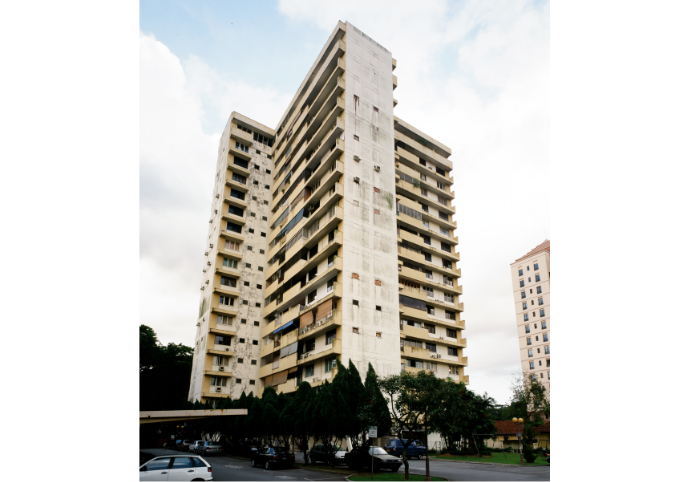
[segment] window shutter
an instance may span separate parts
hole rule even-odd
[[[301,315],[300,320],[300,328],[303,328],[313,323],[313,311],[311,310]]]
[[[332,310],[332,298],[319,305],[317,310],[316,319],[317,321],[322,319],[329,314]]]

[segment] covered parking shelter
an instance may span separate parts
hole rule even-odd
[[[238,416],[246,416],[248,413],[248,409],[211,409],[209,410],[184,410],[162,411],[140,411],[140,447],[162,447],[162,443],[166,440],[173,434],[177,434],[180,430],[180,426],[191,420],[212,420],[217,417]]]

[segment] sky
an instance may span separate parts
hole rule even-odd
[[[521,371],[509,264],[550,237],[549,109],[550,5],[542,1],[375,1],[320,2],[307,0],[239,2],[235,1],[199,2],[140,0],[140,323],[153,327],[162,342],[193,344],[219,137],[233,110],[274,128],[338,21],[349,21],[391,52],[397,63],[396,115],[453,149],[455,204],[463,290],[467,367],[471,390],[491,395],[499,403],[509,402],[511,380]]]

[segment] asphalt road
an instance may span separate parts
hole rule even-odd
[[[304,481],[339,481],[346,480],[345,475],[326,471],[297,468],[267,470],[263,468],[252,468],[249,460],[228,456],[210,456],[205,459],[212,465],[214,481],[279,481],[283,480]],[[542,466],[522,467],[511,465],[494,465],[441,461],[431,459],[430,464],[431,475],[446,478],[453,481],[550,481],[550,466]],[[410,460],[410,474],[425,475],[425,460]],[[149,453],[155,456],[162,455],[181,455],[185,453],[163,449],[142,449],[141,452]],[[297,462],[301,461],[301,454],[297,454]],[[398,473],[403,473],[405,467],[401,467]],[[326,467],[320,463],[319,467]]]

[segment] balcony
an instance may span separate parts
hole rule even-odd
[[[241,276],[241,272],[238,269],[234,268],[225,267],[218,263],[219,264],[216,264],[215,272],[219,274],[230,276],[235,278],[239,278]]]
[[[225,285],[214,285],[213,288],[213,292],[216,293],[227,294],[227,295],[239,297],[240,295],[239,288],[237,287],[233,287]]]
[[[450,278],[456,278],[461,277],[461,270],[456,269],[452,269],[437,265],[430,261],[427,261],[424,254],[420,250],[416,250],[416,248],[406,248],[402,246],[398,246],[398,257],[410,260],[420,264],[439,273],[442,276]],[[426,252],[432,253],[431,248]]]
[[[395,150],[395,156],[396,168],[398,171],[405,168],[413,172],[401,171],[415,178],[425,184],[424,188],[428,188],[432,189],[434,193],[443,195],[444,198],[453,197],[455,193],[451,193],[451,189],[455,179],[447,174],[443,175],[438,173],[432,164],[423,165],[420,161],[420,158],[403,147],[398,145]],[[445,190],[437,187],[437,181],[447,186]],[[422,174],[426,177],[425,181],[420,178]]]
[[[298,388],[297,378],[292,378],[294,379],[289,379],[284,383],[276,386],[275,389],[278,394],[283,393],[288,394],[296,392]]]
[[[248,209],[248,204],[246,200],[246,194],[243,199],[238,198],[231,195],[231,187],[225,186],[223,198],[224,203],[228,203],[230,205],[236,206],[243,209]]]
[[[245,152],[235,147],[234,143],[230,143],[229,150],[229,154],[233,155],[236,158],[243,159],[241,160],[251,161],[252,159],[251,154]],[[252,144],[248,144],[249,148]],[[252,142],[253,144],[253,140],[252,138]]]
[[[240,260],[244,257],[241,251],[232,249],[225,249],[224,247],[218,249],[218,255],[226,256],[235,260]],[[230,274],[229,271],[228,274]]]
[[[236,336],[236,331],[231,330],[224,328],[218,328],[217,326],[209,329],[209,333],[216,335],[229,336]]]
[[[397,78],[393,73],[392,77],[393,83],[393,92],[397,87]]]
[[[399,290],[399,294],[424,301],[428,305],[445,309],[458,310],[463,307],[461,303],[459,303],[458,299],[451,303],[447,301],[439,299],[428,297],[426,291],[407,286],[405,286]]]
[[[450,229],[457,229],[456,221],[449,219],[454,213],[448,207],[441,203],[430,198],[422,193],[422,189],[431,190],[427,183],[418,179],[418,172],[416,177],[403,172],[401,173],[409,177],[405,179],[401,178],[397,179],[400,174],[401,169],[397,169],[396,183],[401,189],[403,195],[399,196],[399,203],[404,204],[413,209],[421,212],[425,215],[428,215],[428,219],[433,221]],[[438,210],[442,213],[447,214],[448,219],[444,220],[438,215],[432,215],[421,208],[420,204],[425,204]],[[414,179],[418,187],[408,181],[408,178]]]
[[[299,340],[314,338],[325,332],[342,325],[342,310],[332,310],[325,316],[304,327],[298,329],[298,334]]]
[[[207,348],[205,352],[208,355],[225,356],[230,357],[234,356],[234,352],[233,351],[232,352],[230,347],[225,347],[227,348],[223,350],[212,348]]]
[[[233,241],[242,243],[245,241],[245,237],[237,232],[224,229],[220,229],[219,236],[227,239]]]
[[[306,91],[301,97],[303,103],[308,105],[316,96],[320,92],[327,89],[331,83],[331,79],[339,77],[345,71],[345,61],[342,57],[345,52],[346,43],[340,39],[325,60],[319,72],[314,76],[314,80]],[[277,156],[282,155],[278,151],[286,146],[289,139],[287,136],[288,132],[287,127],[294,122],[293,133],[299,129],[300,123],[295,121],[301,113],[295,109],[289,117],[282,125],[286,127],[281,133],[277,135],[275,144]],[[284,141],[285,145],[281,145]]]
[[[446,243],[452,245],[457,245],[458,243],[457,238],[446,235],[429,227],[424,226],[422,221],[401,212],[397,217],[398,223],[425,235]]]
[[[222,219],[226,221],[230,221],[234,223],[243,225],[246,224],[246,219],[242,216],[240,216],[230,213],[223,209],[222,218]]]
[[[211,307],[211,312],[218,314],[225,314],[234,316],[238,316],[238,306],[218,305],[215,300],[216,305]]]
[[[440,276],[434,273],[429,275],[421,271],[416,270],[406,266],[402,266],[398,276],[400,276],[427,286],[434,285],[430,287],[438,288],[445,292],[455,295],[461,295],[461,290],[449,285],[445,284]]]
[[[249,190],[248,179],[247,180],[247,184],[245,184],[239,181],[232,179],[232,176],[227,176],[225,182],[227,186],[231,188],[244,193],[247,194]]]
[[[202,392],[202,398],[225,398],[230,396],[230,385],[225,387],[221,387],[221,392],[214,391],[216,387],[209,387],[213,390],[209,392]]]
[[[235,126],[232,126],[230,130],[230,138],[235,140],[250,147],[253,145],[253,135],[246,132],[242,130]]]
[[[331,345],[326,345],[325,349],[319,352],[311,352],[299,354],[299,359],[297,364],[301,366],[310,364],[316,361],[324,359],[334,355],[342,355],[341,339],[335,339]]]
[[[425,146],[397,130],[394,130],[394,136],[395,140],[403,142],[407,146],[407,150],[416,156],[436,164],[447,171],[451,171],[453,168],[452,162],[430,148]]]
[[[452,320],[444,318],[440,318],[433,315],[429,315],[427,312],[406,306],[405,306],[400,303],[399,305],[400,317],[413,321],[424,322],[430,322],[449,328],[459,330],[465,329],[464,320]]]
[[[416,246],[437,256],[454,261],[459,261],[459,254],[439,249],[425,243],[422,237],[398,228],[398,232],[397,239],[398,243],[406,241]]]
[[[232,372],[226,371],[225,371],[204,370],[204,374],[205,376],[226,377],[228,378],[233,376]]]
[[[336,253],[342,244],[342,234],[340,231],[329,243],[327,237],[318,243],[322,245],[317,253],[311,258],[307,260],[300,260],[287,270],[283,275],[282,281],[278,283],[281,285],[297,276],[308,273],[308,272],[330,256]],[[274,282],[271,288],[277,283]],[[339,256],[335,255],[336,260]],[[266,290],[266,295],[268,295]]]
[[[432,362],[436,362],[438,361],[435,357],[431,358],[431,353],[428,349],[420,348],[404,345],[400,350],[401,357],[414,359]]]
[[[233,160],[228,162],[227,169],[232,173],[236,173],[245,176],[248,180],[249,176],[250,178],[251,172],[248,167],[249,163],[250,162],[238,159]],[[229,173],[228,177],[230,178],[233,176]],[[247,167],[242,166],[245,162]]]

